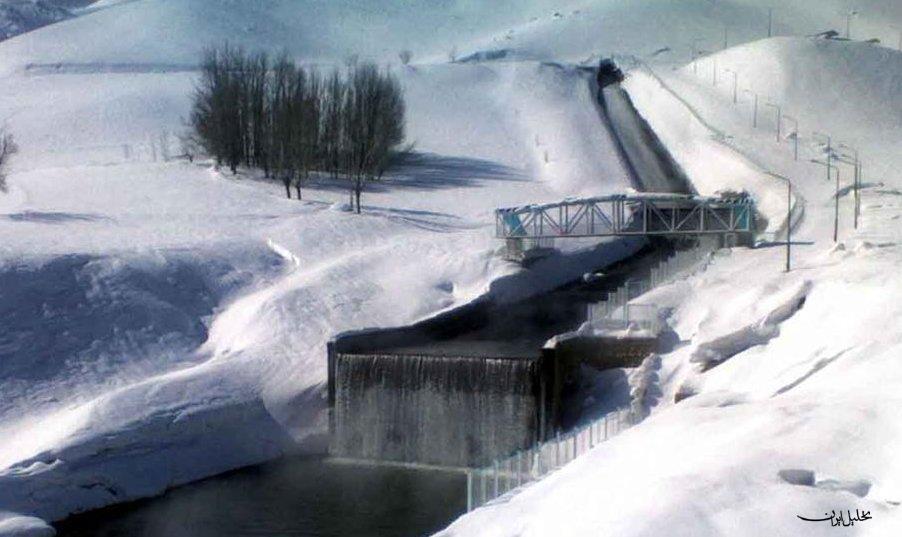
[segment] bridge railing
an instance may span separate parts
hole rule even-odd
[[[552,204],[496,209],[496,237],[506,239],[570,238],[641,235],[659,235],[663,236],[741,233],[754,232],[754,203],[748,196],[742,195],[726,198],[710,198],[671,194],[620,195],[572,200]]]

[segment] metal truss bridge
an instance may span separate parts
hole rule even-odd
[[[552,204],[496,209],[496,237],[504,239],[531,239],[540,244],[544,239],[617,236],[648,236],[753,235],[755,228],[755,212],[753,200],[745,195],[727,196],[715,198],[675,194],[649,194],[619,195],[569,200]]]

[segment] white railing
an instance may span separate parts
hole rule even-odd
[[[629,408],[614,411],[591,423],[533,447],[496,462],[485,468],[467,470],[467,506],[470,511],[525,485],[538,480],[575,459],[599,444],[615,436],[633,425],[637,421]]]
[[[126,142],[75,146],[62,145],[45,147],[23,148],[23,152],[32,151],[25,155],[39,157],[43,166],[104,165],[116,165],[140,162],[144,163],[155,162],[168,162],[181,156],[183,152],[178,137],[165,131],[158,134],[150,135],[143,140],[130,140]]]
[[[717,249],[716,243],[711,242],[692,249],[679,251],[651,269],[648,279],[643,280],[631,279],[612,292],[607,294],[602,301],[587,305],[587,320],[591,325],[605,328],[608,321],[630,324],[636,324],[641,328],[658,328],[657,308],[652,305],[629,304],[632,300],[655,288],[665,284],[684,274],[705,269],[711,262]]]

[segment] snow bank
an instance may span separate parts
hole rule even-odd
[[[651,354],[643,360],[639,366],[629,373],[628,379],[630,387],[630,406],[632,415],[642,419],[648,415],[653,407],[658,404],[660,396],[660,390],[658,386],[661,363],[661,357],[657,354]]]
[[[56,534],[55,530],[44,521],[34,517],[30,517],[10,515],[0,512],[0,535],[12,537],[51,537]]]
[[[713,61],[717,61],[719,68],[737,70],[740,86],[759,93],[763,105],[765,97],[772,99],[799,120],[802,126],[817,123],[828,132],[842,133],[844,139],[887,130],[898,130],[902,119],[902,97],[899,90],[902,85],[902,54],[898,51],[866,43],[792,37],[778,37],[757,41],[731,48],[699,61],[698,69],[705,75],[709,75]],[[721,94],[728,95],[732,88],[731,78],[724,75],[724,82],[718,86]],[[772,116],[773,110],[761,109],[762,116]],[[683,74],[688,75],[692,67],[683,67]]]
[[[635,251],[642,243],[622,240],[600,250],[591,243],[569,249],[573,255],[545,259],[525,273],[499,258],[492,211],[499,206],[552,201],[568,195],[601,195],[628,185],[618,162],[606,160],[613,146],[597,116],[586,75],[574,69],[539,64],[413,66],[396,69],[407,94],[410,136],[418,152],[363,195],[364,215],[347,213],[345,185],[324,179],[304,190],[305,202],[283,199],[280,187],[245,172],[237,177],[209,170],[209,163],[164,162],[166,139],[175,154],[175,137],[188,110],[193,74],[159,68],[186,60],[210,37],[227,37],[222,28],[265,22],[284,4],[224,7],[212,0],[190,3],[151,0],[108,6],[36,37],[26,36],[0,46],[0,55],[19,54],[15,62],[72,62],[58,69],[17,70],[0,79],[0,111],[13,111],[8,122],[23,147],[10,177],[11,193],[0,209],[0,312],[11,330],[0,336],[0,433],[13,440],[0,445],[0,508],[53,520],[70,513],[160,493],[166,488],[295,450],[322,450],[325,427],[325,343],[342,330],[403,325],[489,294],[499,300],[514,300],[578,277],[587,270]],[[258,47],[280,38],[278,32],[254,35]],[[171,48],[188,40],[193,48],[168,57]],[[110,73],[106,63],[115,61],[122,72]],[[300,42],[296,51],[318,50]],[[113,48],[107,38],[123,40]]]
[[[786,219],[786,191],[785,182],[771,176],[725,142],[723,133],[718,132],[705,123],[687,104],[678,97],[657,77],[645,70],[635,70],[630,72],[624,85],[640,114],[646,119],[677,162],[683,169],[698,192],[710,196],[722,191],[750,192],[755,201],[757,210],[765,218],[766,231],[775,232],[784,228]]]
[[[895,455],[902,443],[902,429],[895,410],[900,403],[897,358],[902,349],[902,329],[897,322],[902,296],[895,266],[900,262],[899,177],[889,170],[899,166],[898,120],[859,123],[851,117],[865,117],[875,98],[879,107],[895,105],[896,95],[884,89],[898,78],[895,60],[884,61],[885,49],[854,43],[821,44],[790,40],[776,40],[725,51],[722,58],[749,54],[748,69],[757,68],[749,79],[766,85],[775,73],[795,73],[801,80],[817,69],[822,80],[847,74],[846,59],[870,63],[856,83],[873,89],[834,100],[833,89],[776,79],[773,99],[791,113],[804,104],[811,114],[803,129],[802,157],[797,163],[784,140],[777,146],[771,123],[752,129],[748,97],[735,106],[726,88],[712,89],[709,81],[686,70],[671,72],[655,69],[662,80],[634,71],[627,83],[632,96],[678,159],[696,151],[691,177],[711,188],[735,188],[734,177],[744,178],[754,196],[767,195],[767,182],[756,183],[765,169],[791,178],[805,208],[803,219],[796,215],[791,273],[785,273],[783,245],[734,250],[730,256],[717,256],[707,270],[651,291],[643,299],[670,312],[667,321],[681,344],[662,356],[657,376],[660,393],[645,421],[504,503],[484,507],[455,522],[442,535],[658,535],[663,527],[673,535],[829,535],[836,529],[799,520],[846,509],[869,510],[873,518],[848,529],[857,535],[889,536],[902,530],[902,469]],[[838,244],[833,244],[833,184],[823,180],[823,168],[808,162],[821,149],[807,135],[815,130],[850,138],[868,158],[865,167],[887,184],[864,189],[864,210],[858,231],[851,228],[851,203],[842,198]],[[710,368],[700,373],[692,357],[703,357]],[[783,56],[771,47],[795,49]],[[813,64],[805,51],[822,56]]]
[[[778,301],[777,305],[758,320],[731,332],[702,342],[698,344],[690,359],[691,363],[698,364],[702,370],[706,370],[719,364],[733,356],[750,348],[767,342],[779,335],[779,325],[793,315],[802,307],[811,287],[811,281],[804,281],[796,289],[786,293],[780,293],[764,301],[758,300],[748,309],[766,307],[767,302]],[[742,315],[748,315],[747,311],[743,311]]]

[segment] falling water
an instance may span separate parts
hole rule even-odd
[[[338,457],[462,467],[484,464],[497,457],[532,445],[538,440],[543,426],[540,412],[545,391],[542,380],[540,360],[379,354],[371,355],[339,355],[335,365],[335,400],[330,454]]]

